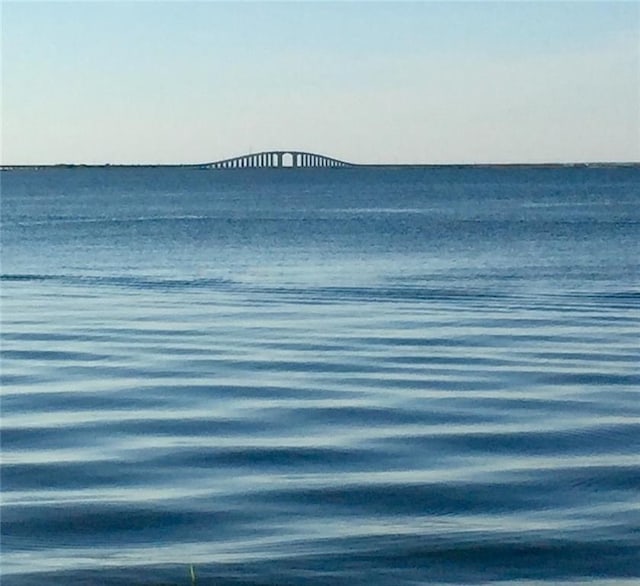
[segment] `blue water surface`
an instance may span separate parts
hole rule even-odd
[[[194,565],[198,585],[581,584],[637,584],[640,579],[640,167],[255,169],[210,171],[185,168],[75,168],[21,169],[2,172],[2,585],[190,585],[189,566]]]

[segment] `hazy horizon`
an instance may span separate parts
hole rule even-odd
[[[635,167],[640,166],[640,161],[606,161],[569,161],[547,162],[486,162],[464,163],[453,162],[437,163],[353,163],[343,167],[335,167],[335,169],[371,167],[456,167],[577,167],[585,166],[614,167]],[[148,162],[110,163],[111,162],[99,163],[65,162],[24,164],[16,163],[1,163],[0,168],[9,170],[15,168],[74,167],[93,167],[97,168],[108,167],[201,167],[220,160],[216,161],[180,162],[153,163]],[[253,169],[296,169],[292,164],[284,164],[280,166],[251,166],[244,168],[216,168],[211,170],[230,171]],[[307,169],[320,168],[312,166],[302,166],[297,169]],[[256,153],[244,153],[248,154],[258,154]],[[323,167],[327,169],[332,167]]]
[[[632,163],[640,160],[640,4],[631,2],[298,2],[36,2],[15,0],[2,3],[2,165],[101,164],[198,164],[252,152],[287,149],[315,152],[360,164],[475,164]]]

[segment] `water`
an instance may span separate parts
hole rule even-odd
[[[54,169],[9,171],[2,174],[2,585],[189,584],[188,565],[193,564],[200,584],[345,585],[464,584],[635,584],[640,577],[640,469],[639,282],[640,168],[457,168],[200,171],[188,169]]]

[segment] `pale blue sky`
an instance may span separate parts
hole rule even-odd
[[[2,163],[164,163],[203,162],[252,151],[289,148],[320,152],[356,162],[423,163],[619,161],[640,161],[640,2],[189,2],[136,1],[132,2],[34,2],[22,0],[2,2]]]

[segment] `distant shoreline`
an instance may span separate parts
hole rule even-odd
[[[375,168],[399,168],[403,169],[414,168],[497,168],[596,168],[640,167],[640,162],[578,162],[576,163],[461,163],[419,164],[351,164],[347,167],[337,167],[332,169]],[[140,169],[148,168],[185,169],[216,171],[240,171],[249,169],[211,169],[208,163],[200,164],[77,164],[61,163],[61,164],[0,165],[0,171],[27,170],[54,169]],[[282,169],[296,169],[296,167],[284,166],[269,168],[251,168],[252,171],[258,171]],[[314,169],[313,167],[298,167],[305,170]]]

